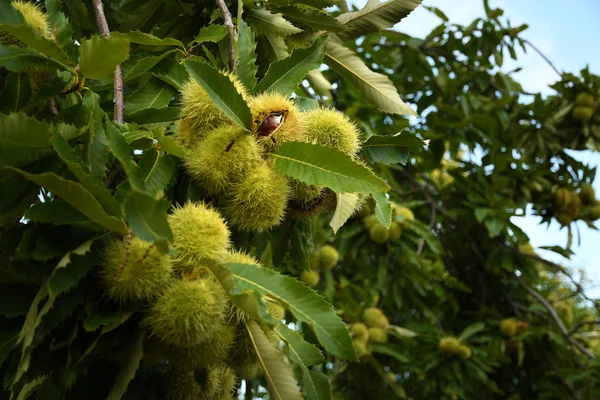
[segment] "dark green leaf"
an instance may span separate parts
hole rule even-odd
[[[110,230],[121,233],[125,233],[126,228],[122,220],[109,215],[95,197],[80,184],[72,181],[67,180],[53,173],[31,174],[15,168],[10,168],[19,173],[31,181],[45,188],[66,201],[83,214],[100,225]]]
[[[328,37],[319,37],[309,48],[303,49],[295,49],[289,57],[271,64],[264,78],[258,84],[255,89],[256,92],[278,92],[284,95],[287,95],[294,91],[309,71],[316,69],[321,65],[324,55],[327,49]]]
[[[278,13],[274,14],[263,8],[258,8],[256,9],[247,9],[244,14],[245,18],[255,29],[258,34],[274,34],[284,36],[290,35],[302,32],[302,30],[296,27],[282,17],[282,15]]]
[[[201,28],[198,34],[193,40],[198,43],[209,42],[218,42],[226,36],[227,32],[223,25],[209,25]]]
[[[407,16],[423,1],[421,0],[395,0],[383,1],[371,0],[359,11],[352,12],[341,14],[337,19],[349,28],[340,35],[344,40],[354,38],[368,33],[381,31],[390,28]]]
[[[178,50],[170,50],[160,55],[145,57],[131,62],[125,63],[122,67],[123,81],[126,82],[137,77],[151,69],[169,55],[177,51]]]
[[[376,203],[375,208],[375,214],[378,222],[389,230],[392,220],[392,208],[391,203],[385,193],[373,193],[372,196]]]
[[[107,125],[107,131],[106,131],[108,142],[113,153],[120,162],[128,177],[132,187],[141,193],[146,191],[142,175],[137,165],[132,158],[132,156],[128,145],[122,133],[117,128],[115,124],[109,122]]]
[[[279,173],[313,185],[324,185],[336,192],[364,193],[383,192],[389,190],[389,186],[365,167],[353,161],[349,156],[334,148],[310,143],[289,142],[283,144],[277,152],[270,154],[275,170]]]
[[[56,152],[79,181],[95,198],[101,202],[110,214],[117,217],[121,217],[121,211],[118,203],[107,189],[94,181],[87,166],[83,162],[79,156],[69,145],[65,138],[57,131],[53,136],[53,146]]]
[[[379,162],[387,164],[391,164],[400,163],[405,166],[408,161],[408,156],[413,148],[419,149],[423,147],[423,141],[413,134],[407,133],[401,133],[393,136],[380,136],[372,135],[361,147],[366,157],[373,162]]]
[[[307,26],[315,30],[324,30],[330,32],[340,32],[345,30],[346,26],[330,15],[326,12],[317,9],[295,5],[277,7],[276,11],[281,12],[289,20],[302,26]]]
[[[146,194],[132,190],[127,196],[124,207],[125,217],[129,226],[138,238],[148,242],[153,242],[157,240],[164,239],[171,240],[172,234],[167,219],[167,211],[170,206],[170,202],[165,199],[155,199]]]
[[[161,154],[158,150],[150,150],[144,154],[144,156],[140,162],[140,166],[145,182],[146,187],[149,193],[156,195],[164,191],[166,187],[173,177],[175,171],[176,165],[173,157],[165,154]]]
[[[125,114],[131,114],[144,109],[159,109],[168,106],[171,99],[175,93],[175,91],[170,85],[155,78],[151,78],[138,90],[127,97],[125,107]]]
[[[0,139],[5,143],[10,143],[30,147],[50,147],[50,138],[51,126],[44,122],[40,121],[21,113],[14,113],[9,115],[0,114]]]
[[[205,63],[200,62],[186,61],[185,65],[191,77],[207,91],[216,106],[237,125],[246,129],[251,127],[252,120],[252,116],[249,108],[241,94],[238,92],[233,83],[229,78]]]
[[[32,67],[45,68],[43,69],[58,68],[63,69],[64,65],[52,59],[48,58],[32,49],[13,46],[5,46],[0,44],[0,67],[4,67],[8,70],[18,72],[27,70]]]
[[[241,20],[239,24],[238,55],[238,60],[237,77],[249,91],[254,89],[257,80],[256,76],[258,69],[256,62],[257,58],[256,53],[256,42],[254,38],[254,34],[249,26],[245,21]]]
[[[101,227],[82,214],[66,202],[58,199],[54,200],[35,204],[28,209],[24,217],[30,221],[37,222],[49,223],[57,225],[77,225],[93,229],[99,229]]]
[[[367,101],[372,103],[385,112],[409,115],[416,115],[412,108],[405,104],[400,98],[392,82],[387,76],[371,71],[357,55],[347,48],[330,40],[324,61],[336,72],[344,79],[355,84],[361,90],[365,96]]]
[[[117,32],[112,32],[110,36],[120,39],[124,39],[134,43],[145,45],[154,46],[177,46],[184,47],[183,43],[176,39],[172,38],[160,38],[156,36],[138,31],[132,31],[127,33]]]
[[[307,323],[315,332],[320,342],[326,350],[335,355],[345,359],[354,360],[355,356],[350,337],[345,325],[326,301],[314,291],[295,279],[278,273],[274,270],[266,269],[256,265],[238,264],[232,263],[225,265],[233,274],[237,290],[244,291],[253,291],[279,299],[287,304],[288,308],[297,319]]]
[[[120,370],[117,375],[114,383],[109,393],[106,398],[108,400],[120,400],[126,392],[129,384],[134,378],[139,367],[144,354],[143,348],[144,341],[146,334],[145,329],[138,329],[138,330],[133,337],[128,347],[128,351],[124,361],[120,366]]]
[[[258,324],[252,320],[248,320],[245,324],[247,330],[259,361],[265,373],[265,378],[267,382],[271,398],[275,400],[299,400],[303,398],[298,388],[293,373],[289,365],[284,360],[283,356],[279,350],[274,344],[270,342],[265,334]]]
[[[77,49],[75,43],[71,26],[69,21],[61,10],[62,5],[60,0],[44,0],[50,23],[52,26],[52,34],[56,42],[64,49],[65,49],[70,57],[74,58],[77,53]]]

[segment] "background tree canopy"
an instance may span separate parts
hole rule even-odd
[[[370,1],[360,10],[338,1],[59,0],[0,2],[0,368],[3,378],[1,398],[34,399],[300,399],[600,399],[600,301],[588,298],[574,272],[535,253],[526,234],[509,219],[529,207],[546,223],[554,219],[569,233],[567,245],[546,248],[569,259],[576,220],[593,228],[600,217],[600,205],[591,186],[596,170],[575,160],[564,150],[600,149],[599,77],[587,71],[561,72],[550,96],[527,92],[502,66],[505,57],[517,58],[516,49],[538,51],[527,39],[527,26],[510,26],[502,11],[484,1],[486,15],[465,26],[450,22],[441,9],[429,8],[441,21],[424,39],[389,30],[421,4],[419,0]]]

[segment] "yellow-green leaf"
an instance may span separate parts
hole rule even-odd
[[[360,58],[352,51],[340,44],[330,40],[324,60],[329,66],[343,78],[354,84],[364,93],[367,102],[371,102],[384,112],[406,115],[416,115],[412,108],[405,104],[401,99],[391,80],[387,76],[371,71]]]
[[[280,351],[274,344],[270,342],[265,334],[258,324],[252,320],[248,320],[245,324],[247,330],[258,358],[263,368],[268,385],[271,398],[275,400],[301,400],[302,396],[299,390],[290,365],[286,363]]]

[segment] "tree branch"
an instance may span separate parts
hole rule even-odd
[[[220,10],[221,15],[223,19],[223,24],[228,32],[229,42],[229,68],[231,72],[235,72],[235,44],[236,40],[235,36],[234,27],[232,20],[231,14],[226,5],[224,0],[215,0]]]
[[[567,341],[582,353],[591,359],[595,356],[580,343],[571,337],[569,332],[558,315],[554,307],[550,304],[548,300],[544,298],[541,294],[531,287],[525,283],[521,277],[514,275],[517,281],[526,291],[543,305],[548,311],[561,332]]]
[[[118,123],[123,123],[123,111],[124,107],[122,74],[120,65],[118,65],[115,70],[114,79],[114,111],[113,120]],[[96,17],[97,26],[101,36],[110,37],[110,32],[104,11],[102,0],[92,0],[93,5]]]
[[[586,325],[600,325],[600,319],[596,319],[598,320],[587,321],[583,321],[578,323],[571,331],[571,333],[575,333],[581,328]]]
[[[531,254],[522,252],[507,246],[504,247],[510,251],[511,251],[545,264],[557,270],[563,274],[572,282],[576,289],[576,294],[581,294],[587,301],[594,302],[593,300],[588,297],[585,293],[583,286],[578,282],[573,277],[567,270],[565,267],[551,261],[545,259],[536,254]]]
[[[562,74],[554,64],[534,45],[529,41],[527,40],[523,40],[523,43],[527,44],[529,46],[541,56],[552,68],[562,79]]]

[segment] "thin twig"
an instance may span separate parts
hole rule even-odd
[[[557,270],[563,274],[572,282],[576,289],[576,294],[580,294],[588,301],[592,302],[594,301],[585,294],[585,290],[581,284],[575,280],[571,274],[567,270],[564,266],[545,259],[536,254],[525,253],[517,250],[508,246],[505,246],[506,249],[545,264]]]
[[[235,36],[234,27],[232,20],[231,14],[226,5],[224,0],[217,0],[216,3],[220,10],[221,15],[223,19],[223,24],[228,32],[229,40],[229,68],[231,72],[235,72],[235,44],[236,40]]]
[[[563,323],[555,309],[543,296],[534,289],[524,282],[522,278],[516,275],[514,275],[517,281],[524,289],[544,306],[548,311],[561,332],[567,341],[570,343],[582,353],[591,359],[595,356],[580,343],[571,337],[570,333]]]
[[[54,116],[58,115],[59,112],[58,111],[56,102],[54,98],[51,98],[48,103],[49,110],[52,115]]]
[[[115,70],[114,85],[114,111],[113,120],[117,123],[122,123],[123,121],[124,102],[123,97],[123,86],[122,73],[120,65],[117,65]]]
[[[586,325],[600,325],[600,319],[596,319],[598,320],[587,321],[583,321],[578,323],[571,331],[571,333],[575,333],[581,328]]]
[[[542,57],[552,68],[562,79],[562,74],[554,64],[550,61],[548,57],[541,52],[538,48],[529,41],[527,40],[523,40],[523,44],[524,43],[528,45]]]
[[[113,120],[118,123],[123,123],[123,111],[124,107],[123,94],[123,83],[120,65],[118,65],[115,70],[114,79],[114,113]],[[97,25],[101,36],[110,37],[110,32],[104,11],[104,8],[101,0],[92,0],[95,12]]]

